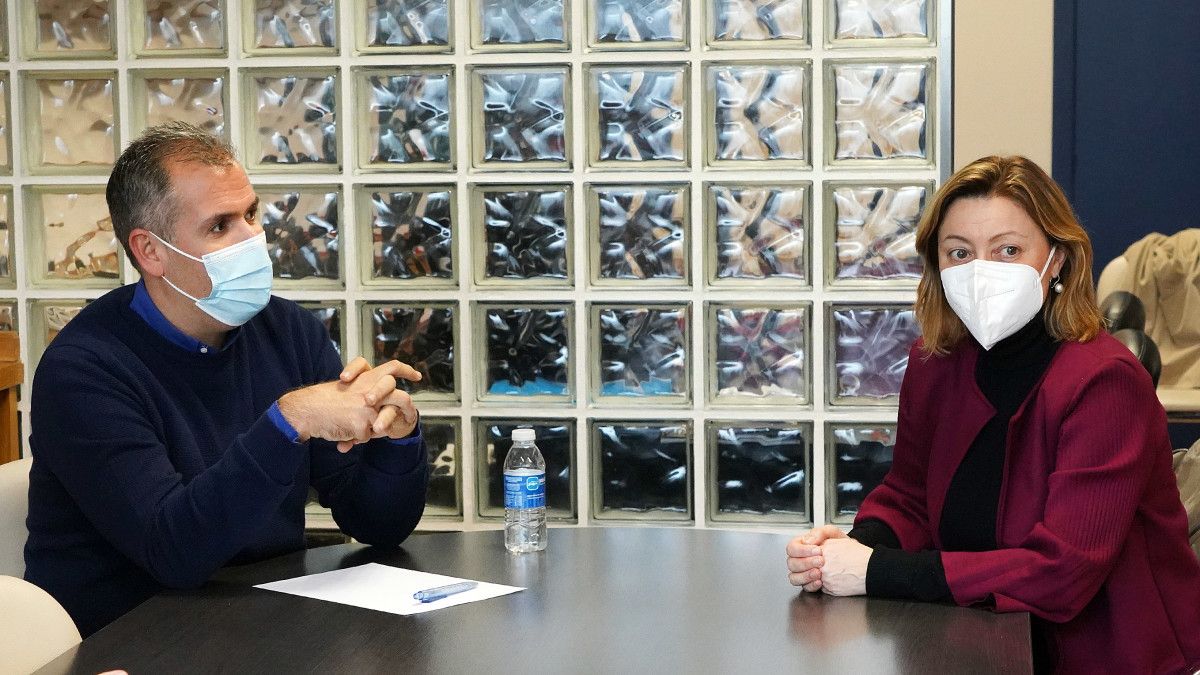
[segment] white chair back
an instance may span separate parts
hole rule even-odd
[[[29,473],[32,462],[31,457],[0,465],[0,574],[22,578],[24,573],[24,547],[29,534],[27,528]]]
[[[0,656],[0,675],[31,673],[79,643],[81,636],[69,615],[54,598],[40,588],[21,579],[9,576],[0,576]]]

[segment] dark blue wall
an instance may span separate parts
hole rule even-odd
[[[1172,233],[1188,227],[1200,227],[1200,2],[1186,0],[1055,0],[1053,171],[1092,238],[1096,253],[1095,273],[1134,242],[1149,232]]]

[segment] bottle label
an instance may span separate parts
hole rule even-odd
[[[544,472],[523,475],[519,474],[504,473],[505,509],[529,509],[545,507],[545,476]]]

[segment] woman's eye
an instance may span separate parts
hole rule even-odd
[[[949,257],[953,260],[963,260],[968,256],[967,252],[963,249],[955,249],[949,252]]]
[[[1014,257],[1018,255],[1020,251],[1018,247],[1010,245],[1001,248],[1002,254],[1007,257]]]

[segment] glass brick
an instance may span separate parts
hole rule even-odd
[[[16,301],[0,302],[0,331],[16,331],[18,328],[17,320],[18,316],[17,305]]]
[[[301,301],[300,305],[314,315],[325,327],[333,347],[341,359],[345,361],[345,353],[342,348],[345,343],[344,305],[339,302],[311,301]]]
[[[831,404],[872,405],[894,405],[898,399],[910,349],[919,336],[919,330],[914,313],[910,306],[830,305],[828,325],[832,334],[827,342],[832,348],[831,368],[828,380]]]
[[[0,173],[11,173],[12,169],[11,144],[10,140],[11,128],[9,119],[10,111],[9,82],[8,76],[0,76]],[[1,21],[4,13],[0,12]],[[4,28],[1,23],[0,28]]]
[[[116,156],[117,138],[115,95],[116,74],[102,71],[89,71],[87,75],[62,73],[32,73],[26,83],[26,121],[36,131],[30,134],[30,170],[36,173],[108,173]]]
[[[6,188],[0,191],[0,218],[4,219],[0,223],[0,286],[6,286],[10,287],[15,283],[14,266],[15,260],[13,254],[15,224],[13,218],[13,202],[11,189]]]
[[[438,68],[370,70],[360,72],[361,109],[366,116],[363,124],[367,130],[361,137],[360,155],[363,168],[436,170],[453,168],[453,145],[451,93],[453,89],[452,68]]]
[[[600,231],[589,240],[593,243],[592,259],[593,281],[602,283],[619,281],[642,282],[649,280],[672,282],[688,280],[688,236],[689,190],[687,185],[662,184],[658,185],[589,185],[589,206],[592,220]]]
[[[933,185],[838,184],[827,186],[831,197],[829,213],[833,221],[833,258],[826,268],[833,270],[833,282],[892,280],[916,282],[922,274],[923,262],[916,246],[916,229],[928,194]]]
[[[598,49],[619,47],[632,48],[659,48],[682,47],[686,45],[687,8],[686,0],[586,0],[590,9],[590,17],[592,21],[591,46]]]
[[[811,441],[812,429],[810,424],[778,424],[749,421],[710,422],[708,426],[708,445],[710,456],[710,519],[717,521],[748,522],[774,521],[802,523],[811,521]]]
[[[476,23],[476,47],[519,49],[526,52],[538,48],[565,49],[568,43],[568,24],[567,15],[564,11],[564,0],[476,0],[477,4],[474,15],[479,17]]]
[[[749,280],[792,281],[798,283],[808,283],[808,257],[806,246],[809,205],[809,187],[807,183],[786,184],[729,183],[707,185],[709,236],[715,238],[715,246],[707,246],[711,272],[710,281],[715,284]]]
[[[593,481],[594,517],[599,520],[657,520],[692,521],[692,494],[690,475],[692,450],[691,425],[688,421],[612,422],[592,421]]]
[[[253,107],[247,117],[247,155],[253,158],[260,168],[324,165],[333,170],[338,163],[337,112],[338,75],[331,71],[313,72],[297,75],[290,69],[247,73],[246,78]]]
[[[370,266],[364,271],[365,283],[393,280],[421,281],[436,283],[452,282],[455,278],[453,260],[453,242],[455,203],[455,192],[453,186],[377,186],[363,192],[364,218],[370,225],[370,256],[364,263]]]
[[[906,38],[917,38],[928,39],[929,33],[928,0],[831,0],[834,40],[862,40]]]
[[[808,15],[807,0],[710,0],[709,27],[710,42],[713,46],[742,48],[749,46],[779,47],[791,43],[808,43]]]
[[[429,477],[424,514],[427,517],[458,517],[462,515],[461,495],[462,487],[459,422],[454,418],[422,417],[420,424],[428,455]]]
[[[810,395],[808,358],[809,346],[809,314],[807,305],[779,306],[731,305],[712,302],[709,307],[714,358],[710,378],[710,393],[716,402],[801,404],[809,402]]]
[[[52,300],[38,300],[32,301],[29,308],[31,329],[28,336],[28,357],[27,372],[32,373],[36,371],[38,361],[46,348],[63,328],[91,301],[87,300],[71,300],[56,299]]]
[[[246,44],[249,50],[276,53],[286,50],[308,49],[333,51],[337,45],[337,0],[255,0],[252,4],[245,0],[253,16],[247,25],[253,32],[247,35]]]
[[[369,303],[364,306],[364,318],[368,321],[363,333],[370,342],[364,352],[371,354],[372,364],[379,365],[393,359],[411,366],[423,376],[419,382],[399,381],[397,386],[421,398],[446,400],[457,399],[457,378],[455,358],[456,328],[456,306],[444,303],[410,304],[388,303]]]
[[[478,305],[480,317],[478,332],[483,342],[480,351],[484,364],[481,398],[489,400],[540,400],[568,402],[572,399],[571,348],[571,310],[569,305],[533,304],[522,306],[502,306],[488,303]]]
[[[639,306],[627,305],[593,305],[592,310],[592,331],[597,344],[594,351],[598,358],[597,368],[592,373],[594,380],[593,395],[600,400],[634,399],[641,403],[685,403],[690,396],[689,327],[688,305]]]
[[[808,68],[807,64],[783,65],[745,64],[711,64],[706,67],[708,84],[706,92],[710,99],[709,109],[713,125],[708,136],[710,162],[718,163],[734,161],[756,162],[785,160],[808,163]]]
[[[510,283],[533,282],[562,286],[570,283],[571,275],[570,207],[571,203],[570,187],[550,185],[537,188],[477,185],[473,197],[477,214],[476,221],[482,225],[481,237],[475,241],[482,241],[481,268],[477,270],[478,282],[503,281]]]
[[[536,443],[546,463],[546,497],[547,519],[555,521],[574,521],[577,517],[576,497],[572,470],[576,456],[575,443],[575,425],[573,420],[527,419],[476,419],[475,436],[477,448],[476,460],[479,471],[478,491],[479,515],[486,518],[504,518],[503,464],[511,445],[511,432],[519,427],[535,429]]]
[[[190,123],[216,136],[228,139],[226,90],[228,79],[225,70],[182,72],[176,71],[152,71],[133,74],[134,106],[134,115],[138,128],[142,129],[172,121],[182,121]]]
[[[122,248],[114,233],[102,187],[80,187],[76,191],[69,188],[28,188],[25,200],[30,212],[30,254],[28,267],[30,283],[36,286],[67,286],[93,288],[107,288],[119,286],[122,275]]]
[[[450,37],[452,33],[450,0],[375,0],[367,4],[364,49],[370,51],[449,51]]]
[[[929,128],[927,107],[929,102],[932,76],[931,62],[905,63],[842,62],[829,65],[832,82],[828,88],[834,91],[832,118],[834,137],[827,144],[834,152],[834,160],[929,159],[932,134]]]
[[[862,502],[869,493],[882,482],[891,467],[895,440],[895,424],[850,424],[837,422],[828,424],[826,428],[827,458],[827,515],[831,523],[851,524]]]
[[[7,3],[0,3],[0,59],[9,55],[8,35],[9,15],[7,7]]]
[[[78,58],[111,56],[115,52],[109,1],[105,0],[32,0],[32,10],[28,15],[33,19],[32,40],[26,50],[30,58]]]
[[[276,279],[293,281],[318,282],[324,281],[336,282],[340,277],[339,215],[339,192],[335,186],[308,186],[289,188],[271,186],[258,188],[259,206],[259,218],[265,233]]]
[[[225,47],[225,13],[221,0],[140,0],[143,7],[140,51],[160,55],[164,52],[223,52]]]
[[[593,164],[624,165],[649,162],[679,166],[686,165],[688,155],[687,90],[688,66],[681,64],[660,64],[629,67],[613,66],[595,66],[590,68],[589,117],[592,123],[590,158]]]
[[[474,69],[475,151],[476,166],[495,168],[569,168],[570,156],[568,143],[567,103],[569,87],[569,69],[565,67],[506,69]]]

